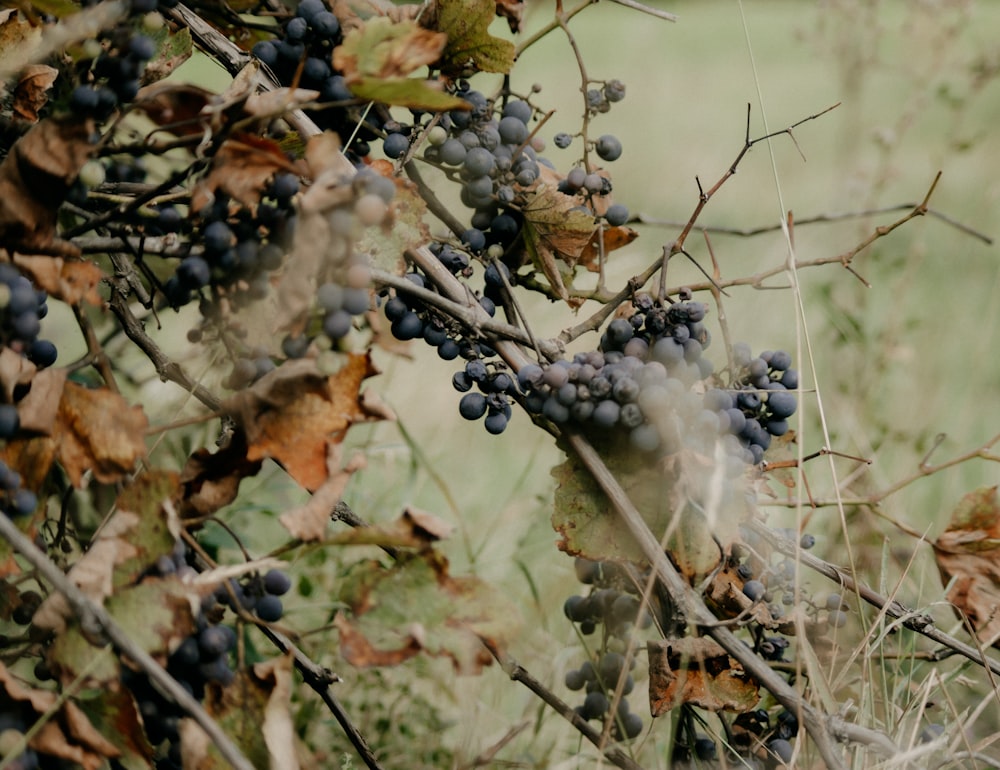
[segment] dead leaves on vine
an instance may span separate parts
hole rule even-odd
[[[995,486],[981,488],[965,495],[953,511],[948,527],[932,545],[942,582],[946,588],[946,598],[969,623],[982,643],[1000,647],[1000,503]]]
[[[459,672],[476,673],[493,659],[483,644],[502,650],[517,633],[520,618],[515,606],[493,586],[477,578],[451,576],[445,558],[432,550],[403,557],[389,568],[376,561],[362,562],[354,567],[341,582],[340,598],[350,609],[334,618],[340,635],[342,655],[353,665],[361,667],[397,665],[421,653],[449,658]]]
[[[647,648],[649,667],[649,692],[651,713],[655,718],[683,704],[694,705],[709,711],[729,711],[741,713],[753,709],[759,700],[759,685],[743,668],[739,661],[732,657],[716,642],[706,637],[686,637],[675,639],[648,642]]]

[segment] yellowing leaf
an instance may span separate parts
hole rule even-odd
[[[438,81],[423,80],[412,78],[363,78],[350,85],[351,91],[359,98],[391,105],[420,110],[435,111],[464,110],[468,108],[468,103],[463,99],[444,92],[442,84]]]
[[[471,71],[509,73],[514,60],[515,48],[512,42],[492,36],[488,30],[496,12],[496,0],[438,0],[425,9],[426,25],[447,35],[448,41],[439,65],[446,75],[458,76]]]
[[[366,78],[389,79],[405,77],[419,68],[430,64],[437,60],[449,38],[444,34],[421,28],[413,21],[394,22],[386,17],[376,17],[369,20],[362,26],[349,32],[345,37],[343,43],[334,50],[333,62],[336,69],[343,73],[348,85]]]

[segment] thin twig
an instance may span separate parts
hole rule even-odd
[[[206,713],[201,704],[123,630],[104,608],[91,600],[39,549],[26,537],[8,517],[0,515],[0,535],[38,571],[53,588],[63,595],[79,620],[81,627],[106,636],[119,654],[126,657],[140,668],[164,695],[172,700],[198,723],[213,742],[228,763],[239,770],[254,770],[253,766],[220,727],[216,721]]]
[[[967,644],[936,628],[932,617],[908,608],[900,602],[884,597],[866,585],[856,580],[848,571],[821,559],[801,549],[798,544],[784,538],[764,525],[757,522],[751,522],[748,527],[778,551],[792,558],[796,558],[804,565],[825,576],[858,596],[867,603],[875,607],[907,628],[945,647],[1000,676],[1000,662],[987,657],[972,645]]]
[[[570,723],[592,744],[602,750],[604,758],[624,770],[643,770],[643,768],[617,747],[601,748],[601,733],[595,730],[571,707],[563,701],[534,677],[515,660],[499,651],[494,645],[487,643],[486,646],[510,678],[524,685],[555,711]]]

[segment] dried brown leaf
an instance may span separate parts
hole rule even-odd
[[[141,523],[140,515],[126,511],[117,511],[100,531],[88,550],[69,571],[68,577],[90,599],[101,605],[114,589],[113,578],[114,570],[117,565],[134,558],[139,551],[130,542],[131,535]],[[32,620],[37,627],[59,633],[65,629],[67,623],[74,618],[72,611],[62,594],[52,593],[40,606]]]
[[[506,19],[512,33],[517,34],[522,32],[524,8],[524,0],[496,0],[496,15]]]
[[[5,345],[0,350],[0,385],[5,401],[9,403],[14,401],[14,390],[29,384],[37,371],[36,367],[26,358]]]
[[[227,446],[213,454],[206,449],[199,449],[188,458],[180,477],[180,482],[183,486],[183,496],[180,511],[182,518],[198,518],[209,515],[229,504],[236,498],[242,478],[257,475],[262,465],[262,460],[248,461],[246,440],[242,431],[237,431]]]
[[[368,78],[388,79],[405,77],[419,68],[432,64],[439,58],[448,40],[447,35],[422,28],[412,21],[395,22],[385,17],[374,17],[345,35],[343,44],[334,49],[333,66],[343,74],[348,84]]]
[[[0,240],[7,250],[78,257],[79,252],[76,247],[55,237],[57,212],[82,168],[95,148],[89,141],[95,127],[91,119],[60,120],[48,118],[38,123],[15,143],[0,165]]]
[[[21,431],[38,433],[50,437],[54,432],[63,390],[68,376],[68,369],[51,367],[35,373],[31,379],[29,392],[17,403]]]
[[[120,756],[120,751],[101,735],[85,715],[73,702],[68,700],[60,704],[58,694],[52,691],[30,689],[19,682],[0,661],[0,689],[4,694],[4,699],[16,702],[34,711],[36,720],[51,709],[55,709],[55,713],[48,717],[43,726],[32,737],[28,744],[30,748],[40,753],[77,763],[87,770],[97,770],[104,765],[108,759]]]
[[[213,159],[211,170],[192,193],[191,208],[197,211],[211,203],[218,191],[247,206],[258,204],[269,181],[279,170],[299,174],[299,170],[287,157],[278,144],[272,140],[253,136],[249,134],[239,134],[224,142]]]
[[[706,637],[687,637],[677,639],[650,641],[647,646],[649,665],[649,693],[651,713],[655,718],[683,704],[690,704],[711,711],[732,711],[740,713],[753,709],[759,700],[759,684],[718,643]]]
[[[335,505],[341,500],[347,484],[354,472],[364,467],[365,463],[363,455],[357,455],[345,466],[341,468],[341,444],[328,445],[327,478],[304,505],[285,512],[279,518],[280,522],[294,538],[307,542],[322,540],[331,517]]]
[[[140,406],[131,406],[118,394],[106,388],[90,389],[69,381],[63,390],[56,431],[59,441],[58,458],[74,486],[82,487],[84,471],[91,470],[95,479],[101,483],[115,483],[131,473],[137,460],[146,455],[145,432],[148,426],[147,419]]]
[[[351,425],[372,419],[358,395],[363,380],[377,372],[368,354],[349,354],[343,367],[331,377],[321,374],[312,360],[300,359],[287,362],[262,378],[248,390],[235,396],[227,402],[225,410],[236,417],[245,430],[248,444],[247,460],[253,461],[271,458],[280,463],[299,484],[312,491],[318,490],[330,476],[328,465],[328,446],[341,443]]]
[[[946,597],[960,615],[966,617],[982,643],[1000,647],[1000,503],[995,485],[978,489],[965,495],[953,512],[948,528],[941,534],[933,545],[935,557],[943,584],[948,588]]]
[[[37,123],[39,116],[39,111],[44,107],[48,100],[47,92],[58,76],[58,70],[45,64],[32,64],[25,68],[21,74],[20,80],[14,88],[12,110],[16,116],[30,123]]]
[[[26,273],[38,287],[44,290],[55,298],[74,306],[86,303],[96,307],[103,306],[103,301],[96,288],[104,278],[104,273],[96,263],[88,261],[68,260],[59,257],[18,255],[14,256],[13,262]]]

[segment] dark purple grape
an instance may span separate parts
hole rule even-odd
[[[471,392],[463,396],[459,405],[459,411],[462,417],[468,420],[477,420],[481,418],[486,414],[487,408],[487,399],[482,393]]]
[[[271,569],[264,575],[263,582],[264,588],[267,593],[272,595],[279,596],[286,594],[290,589],[292,584],[291,580],[287,573],[282,570],[276,569]]]
[[[258,617],[265,622],[276,622],[281,619],[283,612],[283,605],[281,600],[278,596],[271,594],[266,595],[258,598],[254,609]]]

